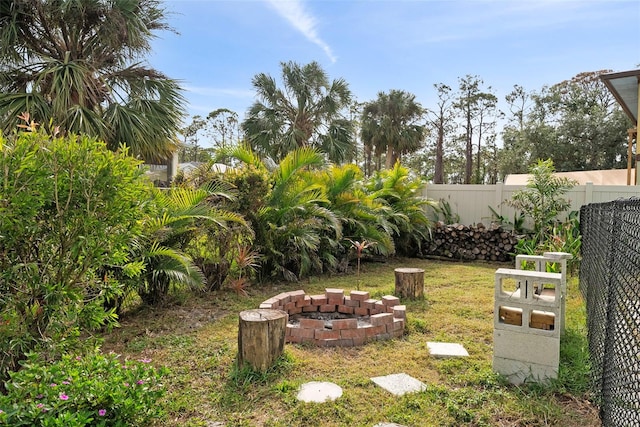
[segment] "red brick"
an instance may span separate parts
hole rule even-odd
[[[339,341],[339,345],[342,347],[353,347],[354,345],[353,339],[340,339]]]
[[[406,320],[402,319],[395,318],[393,324],[394,328],[393,329],[394,331],[401,330],[403,331],[405,326],[405,321]]]
[[[365,307],[371,309],[377,308],[376,307],[376,303],[378,303],[378,300],[372,299],[368,299],[364,301],[363,300],[364,304],[361,304],[361,307]]]
[[[302,313],[302,307],[295,307],[295,306],[286,311],[290,314],[289,315],[299,314]]]
[[[271,298],[277,300],[279,305],[283,305],[290,302],[291,301],[289,293],[281,293]]]
[[[302,307],[303,312],[317,312],[318,310],[318,305],[308,305],[310,306],[306,306]]]
[[[311,299],[309,296],[305,295],[303,299],[299,300],[296,301],[296,307],[303,307],[310,306],[311,304]]]
[[[370,293],[365,291],[355,291],[351,290],[350,295],[351,300],[362,301],[364,301],[370,299]]]
[[[301,318],[300,321],[300,328],[315,329],[323,329],[326,323],[322,320],[305,318]]]
[[[381,312],[379,308],[373,308],[369,309],[369,311],[370,315],[374,315],[382,313]]]
[[[322,340],[315,340],[316,345],[320,347],[335,347],[339,346],[341,340],[337,339],[324,339]]]
[[[354,309],[355,308],[344,305],[339,305],[337,306],[337,310],[339,313],[348,314],[354,314]]]
[[[320,305],[324,305],[327,304],[327,297],[324,295],[311,295],[312,304],[320,306]]]
[[[302,339],[300,337],[296,336],[286,336],[286,340],[285,341],[289,343],[298,343],[302,342]]]
[[[357,319],[340,319],[332,321],[332,325],[334,330],[339,330],[353,328],[357,328],[358,324]]]
[[[366,333],[364,328],[357,328],[355,329],[344,329],[340,331],[340,334],[341,338],[349,338],[351,339],[356,338],[360,338],[364,339],[366,337]]]
[[[393,314],[395,318],[407,319],[406,318],[406,305],[397,305],[393,307]]]
[[[302,300],[303,300],[306,295],[304,290],[295,290],[297,291],[292,291],[288,292],[288,293],[290,297],[290,301],[295,302]]]
[[[299,328],[293,328],[291,332],[291,336],[293,337],[306,338],[313,339],[315,334],[315,330],[311,329]]]
[[[325,296],[328,298],[337,298],[342,299],[344,296],[344,289],[326,288],[325,291]]]
[[[379,313],[381,314],[376,314],[371,316],[370,319],[372,326],[384,325],[389,324],[393,324],[394,320],[393,314],[389,313]]]
[[[344,301],[344,299],[342,298],[333,298],[329,297],[327,303],[329,305],[343,305]]]
[[[349,296],[345,296],[344,299],[344,305],[351,307],[360,307],[360,301],[351,299]]]
[[[364,327],[365,333],[367,338],[371,338],[371,337],[379,335],[383,333],[386,333],[386,329],[385,325],[378,325],[380,326],[376,326]]]
[[[336,330],[322,330],[317,329],[314,334],[314,338],[317,340],[340,339],[340,331]]]
[[[354,347],[355,346],[361,346],[365,344],[366,342],[366,338],[357,338],[355,337],[352,339]]]
[[[278,309],[278,306],[276,302],[272,303],[262,302],[259,307],[261,309]]]
[[[397,330],[393,332],[392,331],[392,336],[396,338],[399,338],[403,336],[404,332],[404,330]]]
[[[387,308],[382,301],[377,301],[375,304],[375,309],[378,310],[378,313],[385,313],[387,312]]]
[[[400,304],[400,302],[399,298],[391,295],[387,295],[382,297],[382,301],[385,306],[392,307]]]
[[[360,316],[367,316],[371,313],[369,313],[369,309],[365,308],[357,307],[355,308],[354,309],[354,314]]]
[[[337,306],[335,305],[331,305],[327,304],[325,305],[320,305],[319,307],[319,311],[322,312],[336,312]]]

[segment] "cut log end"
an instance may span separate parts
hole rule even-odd
[[[238,366],[241,368],[246,365],[257,371],[263,372],[272,366],[284,351],[285,338],[288,314],[282,310],[260,309],[242,311],[239,316],[238,347]]]
[[[394,270],[395,276],[395,292],[397,296],[401,298],[414,299],[424,298],[424,270],[417,268],[398,268]]]

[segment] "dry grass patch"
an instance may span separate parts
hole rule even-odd
[[[550,387],[512,387],[492,372],[493,296],[494,271],[503,265],[476,263],[469,264],[398,258],[389,263],[364,263],[360,276],[360,289],[369,291],[374,299],[393,292],[395,267],[425,268],[425,301],[406,301],[408,317],[406,334],[402,339],[371,343],[361,347],[324,349],[302,345],[287,345],[284,358],[266,374],[237,370],[234,364],[237,348],[238,312],[257,307],[260,302],[283,291],[303,289],[309,294],[322,293],[325,288],[341,288],[348,292],[357,288],[355,276],[316,277],[298,284],[274,284],[249,288],[249,298],[244,298],[228,292],[186,297],[180,305],[162,309],[142,309],[123,318],[123,327],[106,336],[104,348],[135,358],[150,357],[156,364],[168,366],[172,372],[167,381],[169,392],[164,403],[169,415],[157,425],[182,426],[206,426],[218,421],[230,426],[370,426],[383,421],[413,426],[599,426],[595,409],[589,404],[584,369],[586,350],[584,326],[584,308],[577,290],[577,279],[571,279],[567,309],[569,350],[563,343],[561,379]],[[343,387],[344,396],[334,402],[319,404],[300,403],[295,398],[299,385],[308,381],[331,381]],[[370,377],[405,372],[427,384],[427,391],[396,397],[376,386]],[[468,359],[436,360],[429,356],[426,341],[445,341],[462,343],[471,355]]]

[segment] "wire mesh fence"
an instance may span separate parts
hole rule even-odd
[[[584,205],[581,209],[582,261],[580,267],[580,288],[587,305],[588,338],[594,391],[600,408],[600,415],[603,426],[640,426],[640,210],[640,199],[629,199],[605,203]]]

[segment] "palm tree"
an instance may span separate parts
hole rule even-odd
[[[278,88],[275,78],[261,72],[252,79],[259,100],[250,107],[247,118],[242,124],[242,128],[253,150],[263,156],[270,157],[277,162],[281,160],[291,151],[297,148],[309,147],[317,149],[326,154],[329,160],[340,163],[351,157],[354,150],[353,125],[346,117],[351,100],[351,93],[346,82],[342,79],[330,81],[325,71],[315,62],[302,66],[293,62],[281,63],[283,88]]]
[[[385,205],[387,218],[395,244],[397,253],[407,256],[415,256],[420,253],[422,242],[429,240],[432,224],[427,214],[427,206],[436,207],[437,203],[420,196],[424,183],[421,178],[412,176],[408,169],[396,163],[393,168],[376,172],[365,185],[372,197]]]
[[[362,113],[361,128],[361,136],[365,149],[369,153],[373,152],[379,158],[386,152],[386,160],[385,165],[388,170],[405,154],[417,151],[421,146],[425,136],[425,126],[417,123],[423,119],[424,111],[420,104],[415,99],[415,95],[399,90],[392,90],[388,93],[380,92],[377,99],[365,105]]]
[[[183,116],[183,99],[178,83],[142,63],[143,56],[150,51],[150,42],[156,30],[169,29],[159,0],[120,0],[114,1],[92,0],[23,0],[0,2],[0,127],[5,133],[15,129],[20,114],[27,111],[36,122],[54,125],[64,132],[83,133],[105,141],[114,151],[122,144],[129,146],[132,153],[149,161],[167,159],[177,146],[176,136]]]

